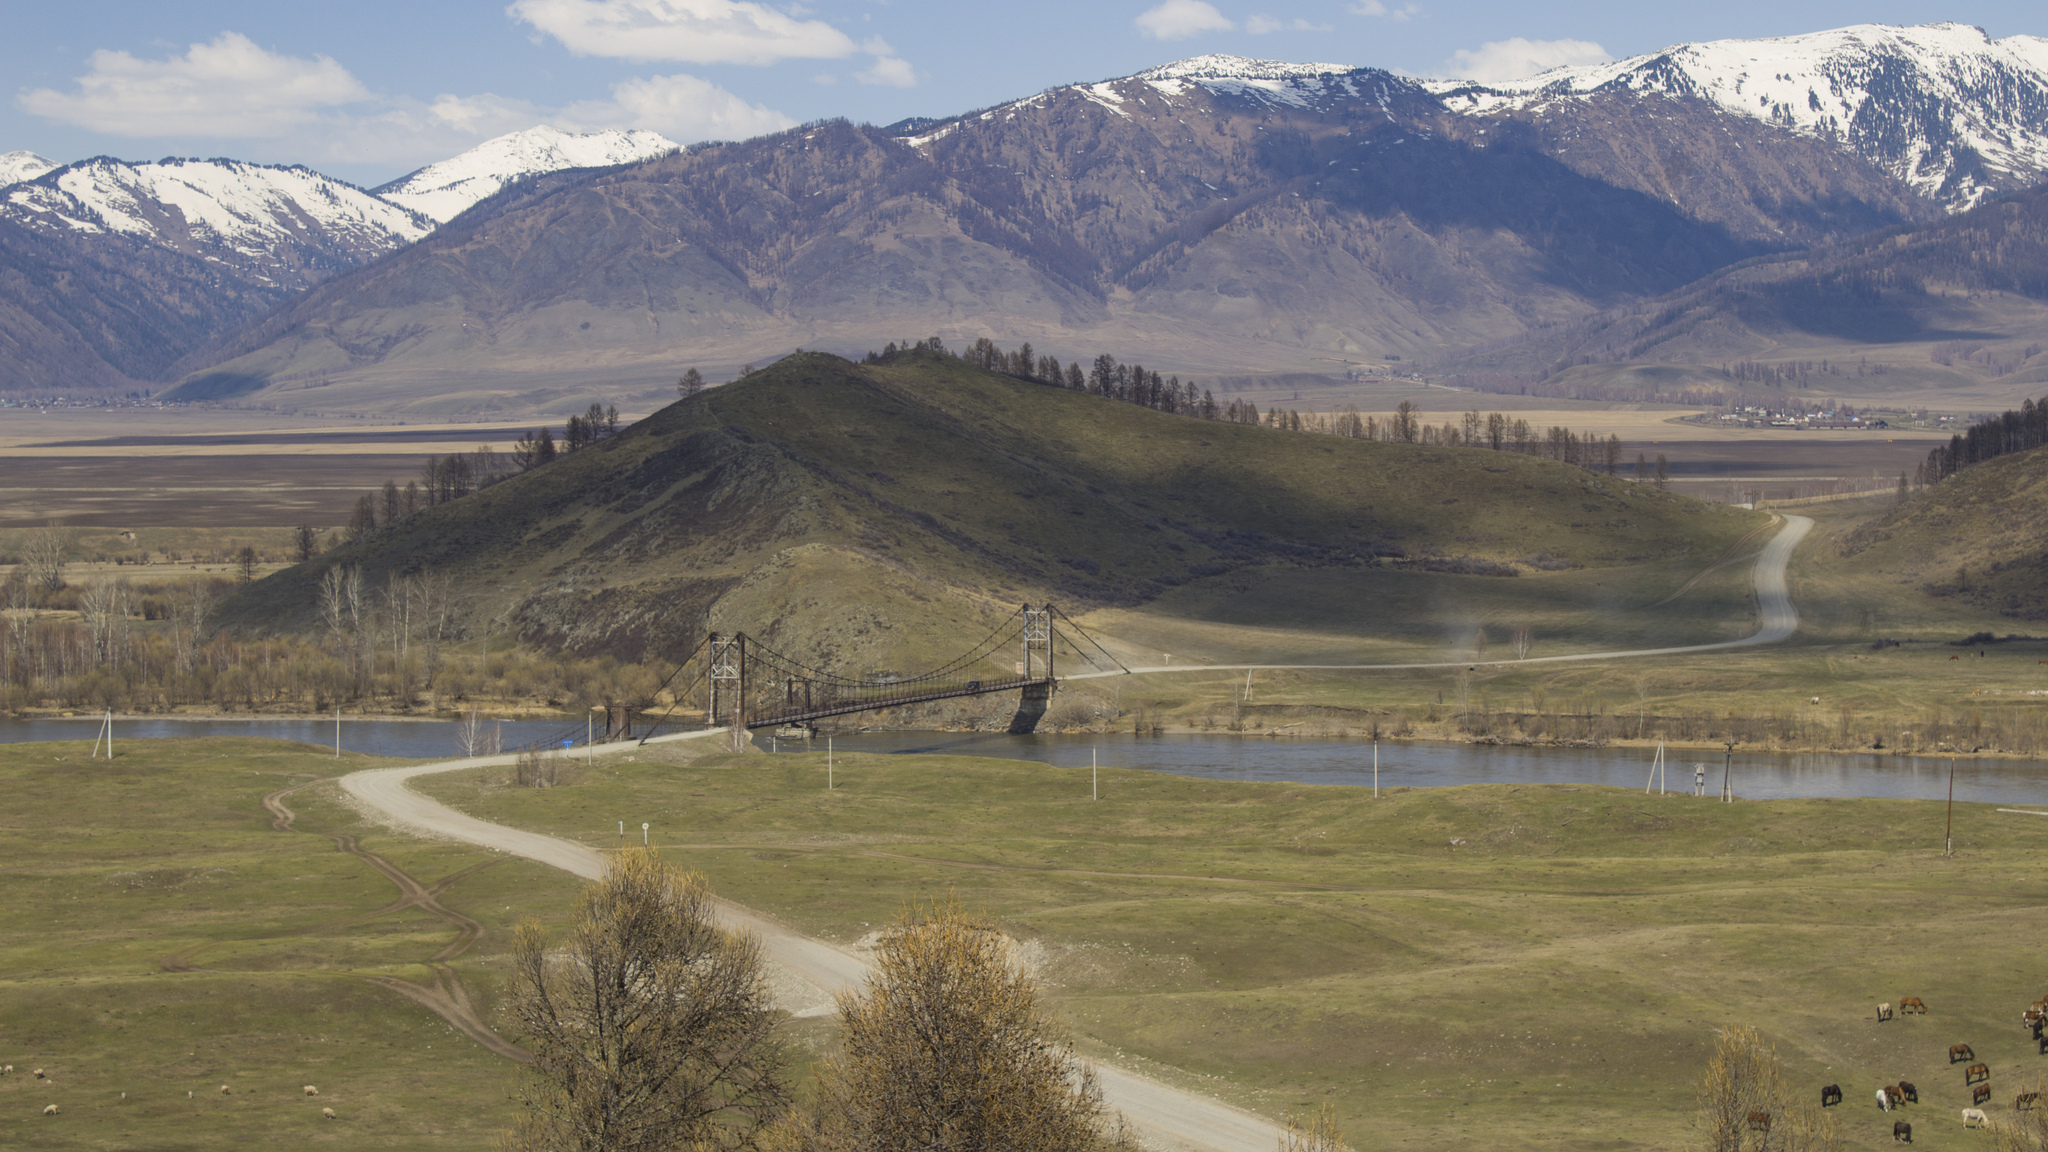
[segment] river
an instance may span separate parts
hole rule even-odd
[[[1372,745],[1347,741],[1204,734],[1141,736],[1130,734],[1029,735],[905,732],[833,736],[832,748],[849,753],[942,754],[1033,760],[1071,769],[1087,769],[1092,759],[1104,767],[1146,769],[1200,778],[1371,787],[1374,782]],[[1517,747],[1425,742],[1390,742],[1379,745],[1379,786],[1425,787],[1481,783],[1567,783],[1643,788],[1652,756],[1650,750]],[[1941,799],[1947,794],[1949,760],[1937,757],[1747,751],[1738,747],[1728,768],[1733,790],[1739,798],[1878,797]],[[144,719],[116,720],[117,741],[232,736],[286,739],[331,748],[337,727],[333,719]],[[461,754],[452,720],[342,719],[341,746],[351,752],[412,759],[438,759]],[[2048,762],[1961,758],[1954,762],[1957,800],[2048,806]],[[0,742],[93,739],[100,718],[0,719]],[[1695,764],[1704,765],[1707,791],[1718,796],[1724,769],[1721,749],[1669,752],[1665,787],[1682,794],[1693,789]],[[506,748],[569,736],[575,722],[568,719],[490,722]],[[825,740],[791,741],[756,732],[757,746],[780,753],[824,751]]]

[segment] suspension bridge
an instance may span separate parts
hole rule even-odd
[[[778,651],[744,632],[709,633],[674,669],[658,691],[673,703],[634,737],[644,741],[663,729],[682,726],[731,729],[734,733],[761,728],[807,727],[822,719],[915,704],[1016,692],[1020,703],[1007,731],[1018,734],[1034,732],[1058,685],[1057,663],[1063,658],[1084,660],[1095,670],[1124,667],[1055,606],[1025,604],[965,652],[928,671],[906,675],[891,672],[855,674],[816,667]]]

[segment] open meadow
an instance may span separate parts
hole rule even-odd
[[[1840,1083],[1845,1147],[1889,1146],[1892,1118],[1878,1113],[1871,1093],[1903,1077],[1919,1084],[1923,1104],[1907,1110],[1924,1145],[1978,1147],[1956,1117],[1970,1099],[1945,1049],[1965,1041],[1992,1067],[1993,1114],[2048,1067],[2017,1018],[2044,991],[2042,821],[1971,804],[1957,807],[1955,857],[1942,856],[1942,805],[1878,799],[1719,803],[1578,786],[1488,786],[1390,791],[1204,781],[1108,770],[1094,802],[1087,771],[936,755],[838,757],[829,792],[823,755],[690,756],[648,748],[547,792],[508,787],[503,769],[428,778],[415,786],[474,815],[608,848],[618,820],[649,823],[669,859],[704,871],[720,894],[854,949],[912,898],[949,892],[992,913],[1020,940],[1086,1050],[1276,1118],[1328,1102],[1364,1147],[1502,1147],[1675,1149],[1692,1143],[1693,1086],[1721,1023],[1753,1023],[1776,1044],[1801,1098]],[[1931,1012],[1879,1024],[1875,1004],[1920,995]]]

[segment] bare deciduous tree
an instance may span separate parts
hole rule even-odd
[[[1335,1111],[1330,1104],[1320,1106],[1312,1118],[1306,1120],[1291,1114],[1287,1119],[1285,1129],[1278,1143],[1278,1152],[1345,1152],[1341,1132],[1336,1122]]]
[[[1781,1149],[1792,1125],[1782,1122],[1788,1099],[1775,1049],[1751,1026],[1731,1025],[1722,1028],[1715,1052],[1697,1087],[1698,1122],[1707,1148],[1715,1152],[1772,1152]],[[1769,1118],[1760,1126],[1752,1120],[1753,1115]]]
[[[43,527],[30,532],[23,548],[22,562],[31,582],[47,591],[54,591],[64,586],[63,573],[69,548],[69,535],[58,520],[52,520]]]
[[[1527,623],[1515,627],[1511,633],[1510,645],[1517,659],[1525,659],[1533,646],[1534,636],[1533,630]]]
[[[1035,982],[1021,970],[1009,942],[989,920],[965,914],[954,900],[909,909],[883,934],[876,971],[860,994],[840,998],[842,1049],[818,1073],[818,1111],[797,1143],[840,1152],[894,1152],[901,1149],[969,1149],[1092,1152],[1113,1138],[1093,1073],[1078,1059],[1043,1005]]]
[[[714,923],[712,896],[701,874],[682,874],[664,864],[654,850],[636,849],[615,856],[603,877],[583,893],[564,954],[550,954],[553,943],[538,921],[522,922],[515,935],[510,1003],[535,1058],[521,1077],[522,1119],[503,1141],[508,1149],[559,1152],[646,1152],[748,1148],[785,1101],[784,1058],[771,1036],[774,1018],[757,939],[720,930]]]

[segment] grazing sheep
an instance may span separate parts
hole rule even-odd
[[[308,1084],[303,1086],[304,1095],[308,1097],[318,1096],[319,1092],[316,1086]]]
[[[1966,1127],[1981,1127],[1988,1124],[1988,1116],[1983,1110],[1976,1108],[1962,1109],[1962,1120]]]
[[[1883,1089],[1878,1089],[1875,1094],[1877,1101],[1883,1111],[1888,1113],[1891,1109],[1891,1101],[1887,1094]]]
[[[46,1116],[57,1115],[59,1111],[57,1104],[48,1104],[43,1110],[42,1114]]]
[[[337,1118],[334,1110],[330,1107],[323,1107],[321,1111],[322,1116],[326,1119],[333,1120]]]

